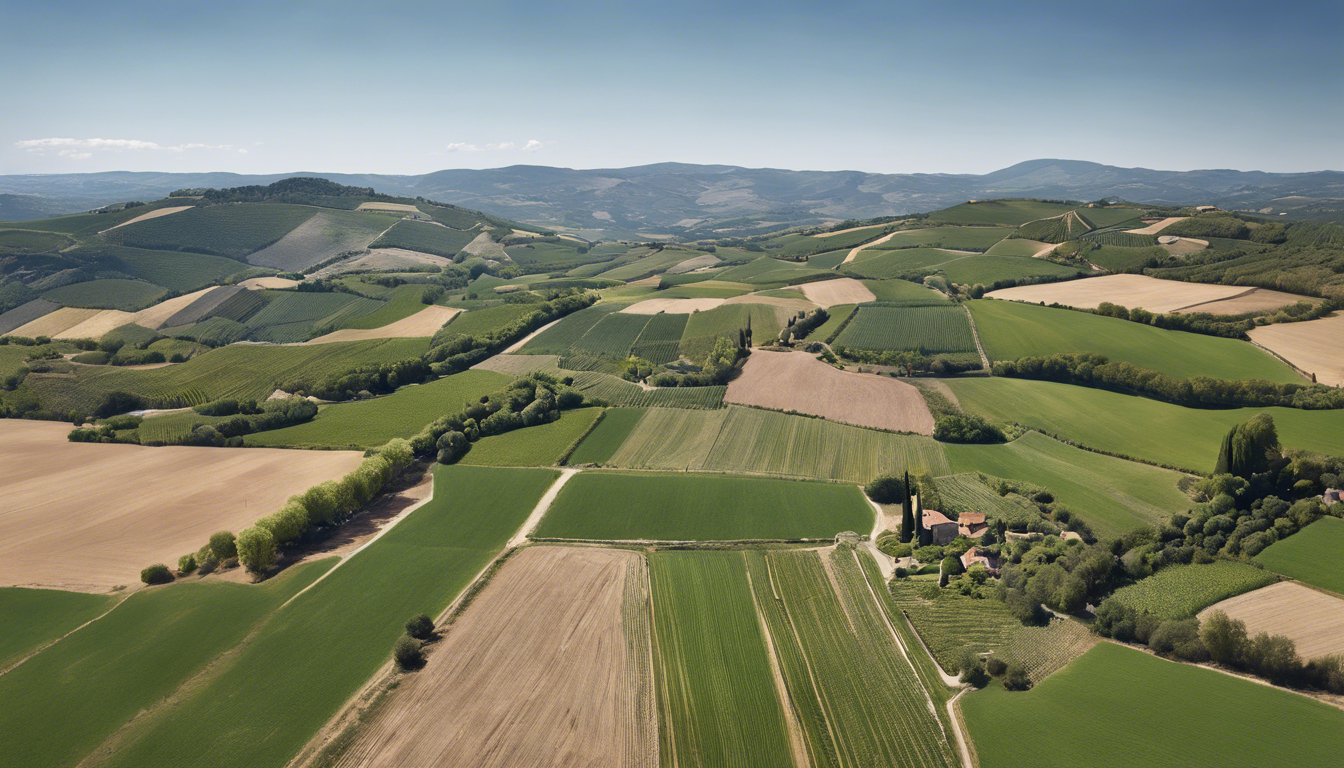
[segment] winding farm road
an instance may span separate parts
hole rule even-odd
[[[555,481],[541,498],[527,519],[505,546],[505,551],[526,543],[527,538],[540,522],[558,495],[563,486],[567,483],[569,479],[581,470],[575,468],[566,468],[561,470],[561,476]]]

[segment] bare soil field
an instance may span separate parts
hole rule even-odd
[[[104,310],[67,307],[62,307],[42,316],[11,331],[11,335],[34,338],[38,336],[54,337],[92,318]]]
[[[1336,654],[1344,654],[1344,601],[1295,582],[1280,582],[1220,602],[1199,613],[1201,620],[1214,610],[1224,611],[1229,617],[1245,622],[1248,635],[1253,636],[1259,632],[1287,636],[1295,642],[1299,655],[1305,660]]]
[[[1021,286],[989,292],[989,297],[1031,303],[1043,302],[1083,308],[1095,308],[1104,301],[1130,308],[1141,307],[1151,312],[1167,313],[1196,305],[1239,296],[1247,292],[1245,286],[1227,286],[1164,280],[1141,275],[1119,274],[1053,283]]]
[[[497,242],[486,232],[482,232],[473,240],[462,248],[461,252],[474,256],[479,256],[486,259],[507,262],[512,261],[502,245]]]
[[[281,290],[286,289],[291,289],[298,285],[299,281],[276,277],[258,277],[242,281],[239,285],[250,290],[273,289]]]
[[[801,291],[808,300],[822,307],[829,307],[842,304],[858,304],[877,300],[875,296],[861,281],[851,278],[837,279],[803,284],[792,288]]]
[[[1252,340],[1286,359],[1303,371],[1315,374],[1319,383],[1335,386],[1344,386],[1344,313],[1334,313],[1324,318],[1304,322],[1275,324],[1253,328],[1248,334]]]
[[[559,356],[555,355],[524,355],[498,354],[472,366],[472,370],[488,370],[516,376],[523,376],[536,371],[554,367],[558,364]]]
[[[899,223],[900,222],[889,222],[891,223],[862,226],[813,235],[813,237],[822,239],[857,231],[872,229],[877,229]]]
[[[840,264],[849,263],[855,259],[862,250],[880,245],[888,241],[898,233],[893,232],[867,243],[854,248],[847,254],[845,259]],[[907,234],[913,232],[922,231],[920,230],[906,230],[899,234]]]
[[[1185,220],[1190,217],[1168,217],[1139,229],[1128,230],[1128,232],[1135,234],[1148,235],[1156,235],[1166,228],[1179,221]]]
[[[411,213],[419,213],[419,210],[414,205],[380,202],[363,202],[355,210],[361,210],[393,211]]]
[[[361,452],[187,447],[154,448],[131,445],[67,442],[70,424],[19,420],[0,420],[0,585],[42,587],[94,592],[138,583],[139,570],[155,562],[175,566],[178,556],[198,550],[216,530],[238,531],[279,508],[288,497],[353,470],[362,460]]]
[[[1181,313],[1195,313],[1204,312],[1219,315],[1235,315],[1253,312],[1273,310],[1302,301],[1318,303],[1320,299],[1261,288],[1253,288],[1233,297],[1185,307],[1176,312]]]
[[[133,322],[144,327],[156,330],[164,326],[165,322],[211,292],[217,290],[218,286],[211,286],[192,293],[166,300],[134,314],[135,318],[128,322]]]
[[[99,234],[129,225],[187,210],[195,206],[178,206],[161,208],[146,213],[105,230],[99,232]]]
[[[725,299],[711,298],[697,298],[693,299],[650,299],[634,303],[621,309],[621,313],[652,315],[664,312],[671,314],[688,314],[698,311],[710,310],[725,303]]]
[[[1166,243],[1158,243],[1161,247],[1173,256],[1186,256],[1203,250],[1209,246],[1207,241],[1192,238],[1178,237],[1174,242]]]
[[[658,765],[658,739],[648,635],[642,632],[642,644],[626,634],[626,614],[647,611],[643,557],[631,551],[597,548],[537,546],[524,549],[509,560],[430,653],[426,666],[405,681],[360,733],[341,759],[339,766],[509,766],[638,767]]]
[[[712,266],[719,263],[719,258],[712,254],[704,254],[704,255],[691,258],[678,263],[667,270],[667,274],[679,274],[692,271],[700,268]]]
[[[922,395],[914,386],[889,378],[840,371],[803,352],[772,352],[757,350],[748,358],[741,374],[728,385],[725,401],[783,411],[795,411],[853,425],[928,435],[932,434],[934,421]]]
[[[394,338],[431,337],[446,323],[463,310],[435,305],[429,306],[408,317],[378,328],[368,329],[341,329],[304,343],[309,345],[375,339]]]
[[[136,314],[117,310],[103,310],[80,323],[54,335],[52,338],[63,339],[97,339],[116,328],[134,322]]]

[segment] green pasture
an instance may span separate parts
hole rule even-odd
[[[863,284],[872,292],[878,302],[891,303],[904,306],[941,305],[949,304],[950,300],[941,292],[924,286],[920,283],[899,279],[889,280],[862,280]]]
[[[181,583],[150,589],[130,597],[104,617],[46,649],[0,678],[0,758],[0,765],[18,767],[75,765],[102,741],[143,710],[159,704],[204,667],[237,644],[284,601],[314,581],[336,562],[331,558],[295,568],[258,586],[225,582]]]
[[[530,315],[537,310],[532,304],[502,304],[496,306],[470,310],[456,316],[441,332],[444,336],[462,335],[473,336],[486,334],[507,326],[520,319]]]
[[[102,235],[108,243],[152,250],[175,250],[209,254],[239,259],[274,243],[317,213],[319,209],[309,206],[279,203],[247,203],[232,205],[216,205],[200,207],[114,229]]]
[[[930,214],[930,219],[943,222],[962,225],[978,225],[1019,226],[1030,221],[1060,215],[1078,206],[1018,199],[1016,200],[993,200],[965,203]]]
[[[1026,257],[987,254],[981,254],[967,257],[943,264],[940,269],[951,283],[970,285],[981,284],[990,285],[999,280],[1022,280],[1028,278],[1044,276],[1066,278],[1085,274],[1077,268],[1059,264],[1042,259]]]
[[[987,355],[992,360],[1012,360],[1027,356],[1046,356],[1058,353],[1094,353],[1104,355],[1113,362],[1124,362],[1179,378],[1199,376],[1228,379],[1263,379],[1276,382],[1305,383],[1301,376],[1276,358],[1244,341],[1164,329],[1089,313],[1007,301],[979,300],[968,302]]]
[[[428,306],[421,300],[427,286],[415,284],[401,285],[392,290],[386,298],[386,303],[371,312],[360,314],[352,319],[342,322],[340,327],[346,329],[369,329],[380,328],[415,314]]]
[[[504,469],[437,465],[434,469],[435,497],[277,613],[224,668],[139,727],[111,755],[104,765],[133,767],[176,764],[186,755],[197,766],[285,765],[340,708],[388,659],[408,617],[421,613],[437,616],[473,581],[523,523],[557,473],[538,469]],[[198,631],[184,633],[200,643]]]
[[[4,586],[0,591],[0,625],[6,629],[0,636],[0,670],[4,669],[45,644],[57,639],[108,610],[119,597],[111,595],[98,595],[48,589],[34,589]]]
[[[451,258],[479,235],[480,231],[470,230],[464,232],[427,222],[404,220],[395,223],[369,246],[375,248],[398,248],[437,255]]]
[[[438,417],[459,413],[467,404],[502,388],[512,379],[506,375],[486,370],[469,370],[423,384],[405,386],[390,394],[364,401],[331,404],[323,407],[311,421],[279,429],[247,435],[244,439],[249,446],[282,447],[367,448],[379,446],[394,438],[409,438]]]
[[[591,464],[603,464],[609,461],[638,423],[645,413],[645,408],[618,407],[606,409],[601,415],[601,419],[582,441],[568,459],[567,463],[571,465]]]
[[[70,284],[43,293],[42,298],[66,306],[101,309],[116,309],[126,311],[136,311],[154,304],[168,292],[162,286],[139,280],[111,279],[100,279]]]
[[[1084,519],[1099,537],[1110,538],[1140,526],[1154,524],[1170,515],[1188,510],[1193,502],[1176,486],[1181,476],[1177,472],[1075,448],[1035,432],[1030,432],[1011,443],[995,445],[943,444],[948,460],[955,472],[981,472],[988,475],[1031,483],[1049,488],[1059,502]]]
[[[949,354],[976,354],[976,348],[969,318],[963,308],[954,305],[913,307],[860,306],[855,315],[835,340],[834,345],[865,350],[919,350],[928,355]]]
[[[535,532],[538,537],[591,539],[716,540],[829,538],[846,529],[864,533],[872,529],[873,512],[856,486],[838,484],[720,475],[589,471],[570,479]]]
[[[1344,550],[1344,521],[1336,517],[1325,517],[1311,524],[1294,534],[1271,545],[1255,557],[1255,561],[1275,572],[1320,588],[1344,595],[1344,569],[1340,565],[1339,556]]]
[[[485,437],[473,444],[470,451],[459,462],[467,465],[496,466],[548,467],[556,465],[573,446],[582,438],[602,412],[600,408],[584,408],[562,412],[561,418],[554,422],[518,429],[502,434]]]
[[[945,226],[896,232],[883,244],[871,246],[872,249],[892,250],[917,246],[952,250],[985,251],[1006,238],[1014,231],[1014,227],[983,227]]]
[[[1327,765],[1337,762],[1338,733],[1344,732],[1344,712],[1304,696],[1189,665],[1165,660],[1105,641],[1027,692],[1009,692],[997,685],[964,696],[960,705],[983,768],[1055,767],[1131,768],[1135,766],[1241,766],[1263,768]]]
[[[1344,453],[1338,437],[1344,430],[1344,410],[1304,410],[1279,407],[1207,410],[1188,408],[1138,396],[1060,383],[995,377],[975,379],[953,379],[945,380],[965,410],[997,422],[1017,422],[1087,447],[1147,461],[1207,473],[1213,469],[1222,438],[1230,428],[1264,411],[1274,418],[1281,442],[1286,446],[1335,455]]]

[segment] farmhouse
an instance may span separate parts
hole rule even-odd
[[[961,561],[963,568],[968,569],[973,565],[978,563],[983,565],[993,573],[997,573],[999,565],[998,559],[979,547],[973,547],[961,556]]]
[[[936,545],[944,545],[955,539],[958,533],[958,526],[956,522],[948,518],[940,512],[935,510],[924,510],[922,519],[923,527],[930,532],[932,543]]]
[[[983,535],[988,528],[985,515],[977,512],[967,512],[960,514],[957,520],[958,528],[958,535],[970,538],[977,538]]]
[[[1329,507],[1344,500],[1344,491],[1331,488],[1333,489],[1327,489],[1322,496],[1322,499],[1326,506]]]

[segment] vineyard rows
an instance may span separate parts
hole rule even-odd
[[[1207,564],[1180,565],[1166,568],[1134,584],[1120,588],[1112,597],[1132,609],[1149,612],[1163,619],[1180,619],[1192,616],[1204,608],[1220,601],[1273,583],[1277,579],[1273,574],[1250,564],[1228,561],[1220,561]]]
[[[1108,230],[1089,233],[1078,238],[1083,241],[1108,246],[1135,248],[1151,247],[1157,245],[1157,236],[1151,235],[1136,234],[1120,230]]]
[[[726,393],[726,386],[683,387],[654,388],[646,390],[639,386],[605,373],[580,371],[573,374],[574,387],[590,398],[599,398],[614,406],[645,407],[658,406],[675,409],[718,409],[723,407],[723,398]]]
[[[1005,497],[1000,495],[974,474],[958,474],[937,479],[938,489],[946,510],[958,515],[963,512],[982,512],[991,520],[1003,520],[1011,529],[1041,518],[1036,506],[1020,496]]]
[[[964,310],[957,306],[894,307],[864,305],[837,338],[835,345],[872,350],[919,350],[927,354],[958,353],[974,353],[976,349],[969,321]]]
[[[1014,233],[1014,237],[1049,243],[1060,243],[1077,238],[1095,228],[1076,211],[1071,211],[1061,216],[1034,221],[1023,225]]]

